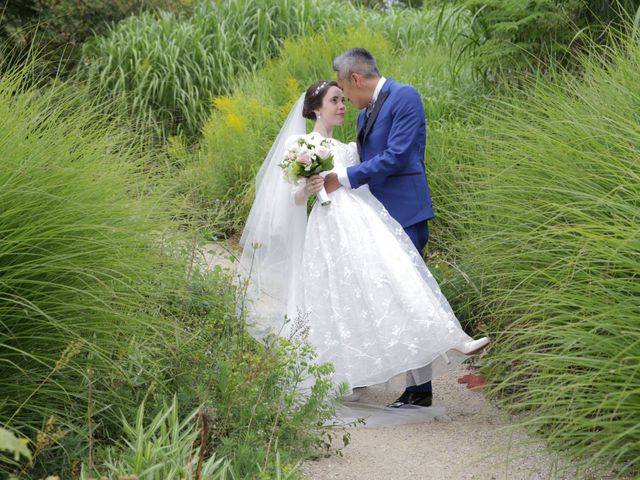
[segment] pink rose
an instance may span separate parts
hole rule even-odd
[[[311,158],[308,152],[306,151],[304,151],[299,154],[297,162],[307,165],[311,164]]]

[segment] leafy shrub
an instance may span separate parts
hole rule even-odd
[[[49,61],[49,72],[41,70],[41,74],[67,74],[72,70],[79,58],[79,46],[94,35],[106,33],[108,26],[138,12],[158,8],[177,10],[183,10],[180,0],[136,0],[132,1],[116,0],[23,0],[19,2],[6,2],[0,15],[0,37],[4,42],[5,48],[9,56],[8,60],[9,67],[23,61],[34,47],[40,56],[46,57]],[[62,67],[62,72],[58,72],[58,67]]]
[[[204,274],[196,269],[191,282],[190,292],[180,304],[185,314],[180,317],[185,333],[179,337],[180,348],[159,355],[168,366],[162,375],[171,381],[168,385],[183,407],[194,410],[201,407],[208,429],[208,450],[229,460],[229,469],[236,478],[274,478],[279,470],[288,471],[298,460],[317,453],[322,446],[321,439],[325,434],[320,427],[334,414],[332,399],[336,392],[329,379],[331,366],[315,364],[315,353],[304,343],[283,340],[262,345],[258,343],[246,333],[243,320],[236,315],[236,295],[231,274],[217,266],[212,272]],[[155,411],[162,410],[162,403],[150,407]]]
[[[4,451],[13,454],[15,462],[17,461],[22,457],[31,460],[32,457],[29,448],[27,447],[28,441],[27,439],[22,439],[18,438],[11,432],[3,428],[0,428],[0,451]]]
[[[440,263],[448,297],[459,311],[466,311],[474,322],[492,334],[494,341],[485,370],[494,383],[489,390],[510,410],[531,413],[525,419],[555,447],[583,460],[589,467],[616,466],[618,475],[638,474],[640,449],[638,378],[635,371],[640,355],[639,305],[638,299],[640,194],[640,130],[637,111],[640,106],[640,48],[632,39],[611,53],[608,63],[593,56],[583,61],[584,79],[576,80],[567,75],[555,82],[541,81],[496,102],[476,106],[470,113],[476,126],[467,125],[440,132],[436,161],[456,175],[450,191],[439,198],[447,236],[441,240],[448,253]]]
[[[473,50],[472,57],[477,70],[486,80],[509,80],[512,73],[525,71],[536,75],[544,72],[554,61],[572,67],[576,66],[574,59],[579,49],[594,42],[606,44],[611,37],[604,31],[613,24],[621,27],[640,6],[638,0],[600,1],[570,0],[535,0],[524,2],[517,0],[460,0],[473,14],[472,28],[468,35],[467,48]]]

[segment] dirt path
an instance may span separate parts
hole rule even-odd
[[[486,400],[482,392],[468,390],[464,385],[458,384],[457,379],[469,372],[465,367],[434,380],[434,406],[440,414],[444,406],[445,415],[438,415],[432,420],[419,423],[380,427],[350,427],[351,444],[343,450],[344,457],[334,456],[304,463],[300,469],[309,480],[373,480],[418,479],[451,480],[484,479],[491,480],[567,479],[575,477],[571,472],[558,475],[556,462],[545,451],[541,443],[532,441],[521,428],[516,428],[506,415]],[[402,378],[395,378],[388,389],[370,386],[358,402],[382,405],[394,400],[402,390]]]

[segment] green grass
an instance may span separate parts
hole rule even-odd
[[[442,6],[434,9],[400,10],[387,14],[363,8],[356,8],[347,1],[232,0],[225,2],[196,2],[193,13],[188,16],[167,12],[147,13],[127,19],[114,27],[108,35],[96,38],[84,46],[84,57],[78,73],[87,79],[94,89],[109,98],[123,98],[129,111],[138,124],[150,126],[160,138],[183,133],[190,143],[198,138],[202,127],[208,117],[212,100],[216,95],[229,95],[244,78],[260,69],[266,61],[278,55],[285,40],[319,34],[330,28],[324,35],[336,35],[335,29],[351,28],[385,35],[397,48],[414,50],[437,45],[447,50],[457,43],[462,32],[466,31],[470,18],[465,9]],[[463,63],[438,62],[441,68],[449,68],[453,76],[461,74]]]
[[[526,89],[468,110],[471,124],[442,127],[433,137],[431,175],[437,212],[433,264],[454,307],[479,329],[490,334],[494,341],[484,369],[491,381],[489,392],[511,411],[528,413],[526,423],[548,440],[550,445],[580,460],[585,467],[615,466],[617,474],[638,474],[640,453],[640,383],[636,368],[640,357],[640,286],[640,130],[637,111],[640,106],[640,48],[631,40],[608,52],[609,64],[593,55],[584,59],[584,77],[580,79],[557,73],[554,81],[529,82]]]
[[[85,46],[83,65],[80,72],[98,91],[107,96],[124,97],[128,104],[130,113],[141,124],[151,125],[160,137],[183,132],[188,138],[197,137],[201,127],[208,115],[213,96],[229,93],[238,78],[260,67],[268,59],[277,53],[284,39],[321,30],[325,25],[339,17],[340,9],[348,7],[334,2],[279,0],[232,0],[227,2],[197,2],[192,16],[180,16],[169,12],[147,13],[127,19],[113,28],[109,35],[97,38]]]
[[[208,275],[200,271],[196,261],[199,233],[183,223],[181,233],[173,222],[175,196],[159,168],[155,152],[126,130],[126,123],[114,115],[105,115],[104,106],[90,103],[88,92],[77,85],[56,85],[41,91],[27,85],[28,68],[0,78],[0,151],[3,159],[0,220],[0,427],[20,438],[28,438],[33,465],[17,459],[5,451],[0,451],[0,473],[38,479],[52,473],[71,478],[81,470],[92,475],[111,468],[123,473],[132,465],[142,472],[171,449],[155,436],[166,427],[154,421],[174,394],[185,411],[192,412],[204,404],[212,421],[205,460],[212,466],[211,454],[227,458],[235,478],[255,478],[259,475],[288,474],[297,461],[320,448],[320,425],[331,416],[331,389],[326,366],[312,366],[312,353],[306,346],[287,344],[266,349],[248,336],[235,310],[235,289],[231,276],[218,269]],[[176,461],[164,471],[176,476],[192,435],[186,416],[172,426],[180,440],[171,454]],[[296,389],[303,375],[319,380],[311,395],[303,398]],[[158,449],[142,464],[132,461],[148,447],[126,448],[133,441]],[[129,426],[142,422],[146,426],[132,430]]]
[[[135,348],[143,352],[147,343],[166,333],[167,321],[149,314],[149,288],[156,268],[164,262],[158,252],[161,235],[168,225],[164,203],[148,191],[150,185],[143,173],[148,160],[112,118],[101,117],[100,111],[79,88],[55,86],[43,92],[22,85],[25,71],[5,75],[0,81],[0,150],[3,161],[0,177],[0,237],[0,415],[3,424],[34,440],[52,415],[49,431],[54,437],[58,428],[64,435],[56,441],[33,445],[37,465],[49,455],[58,458],[78,458],[86,448],[88,409],[93,408],[98,429],[107,428],[108,419],[117,420],[114,403],[135,408],[135,395],[123,395],[110,382],[125,376],[117,360],[128,356],[132,341],[143,339]]]

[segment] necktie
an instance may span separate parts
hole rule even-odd
[[[373,99],[367,106],[365,112],[365,122],[367,122],[373,110],[374,103]]]
[[[367,125],[372,112],[373,111],[374,101],[372,100],[367,106],[365,112],[365,119],[363,127],[363,130],[366,130]]]

